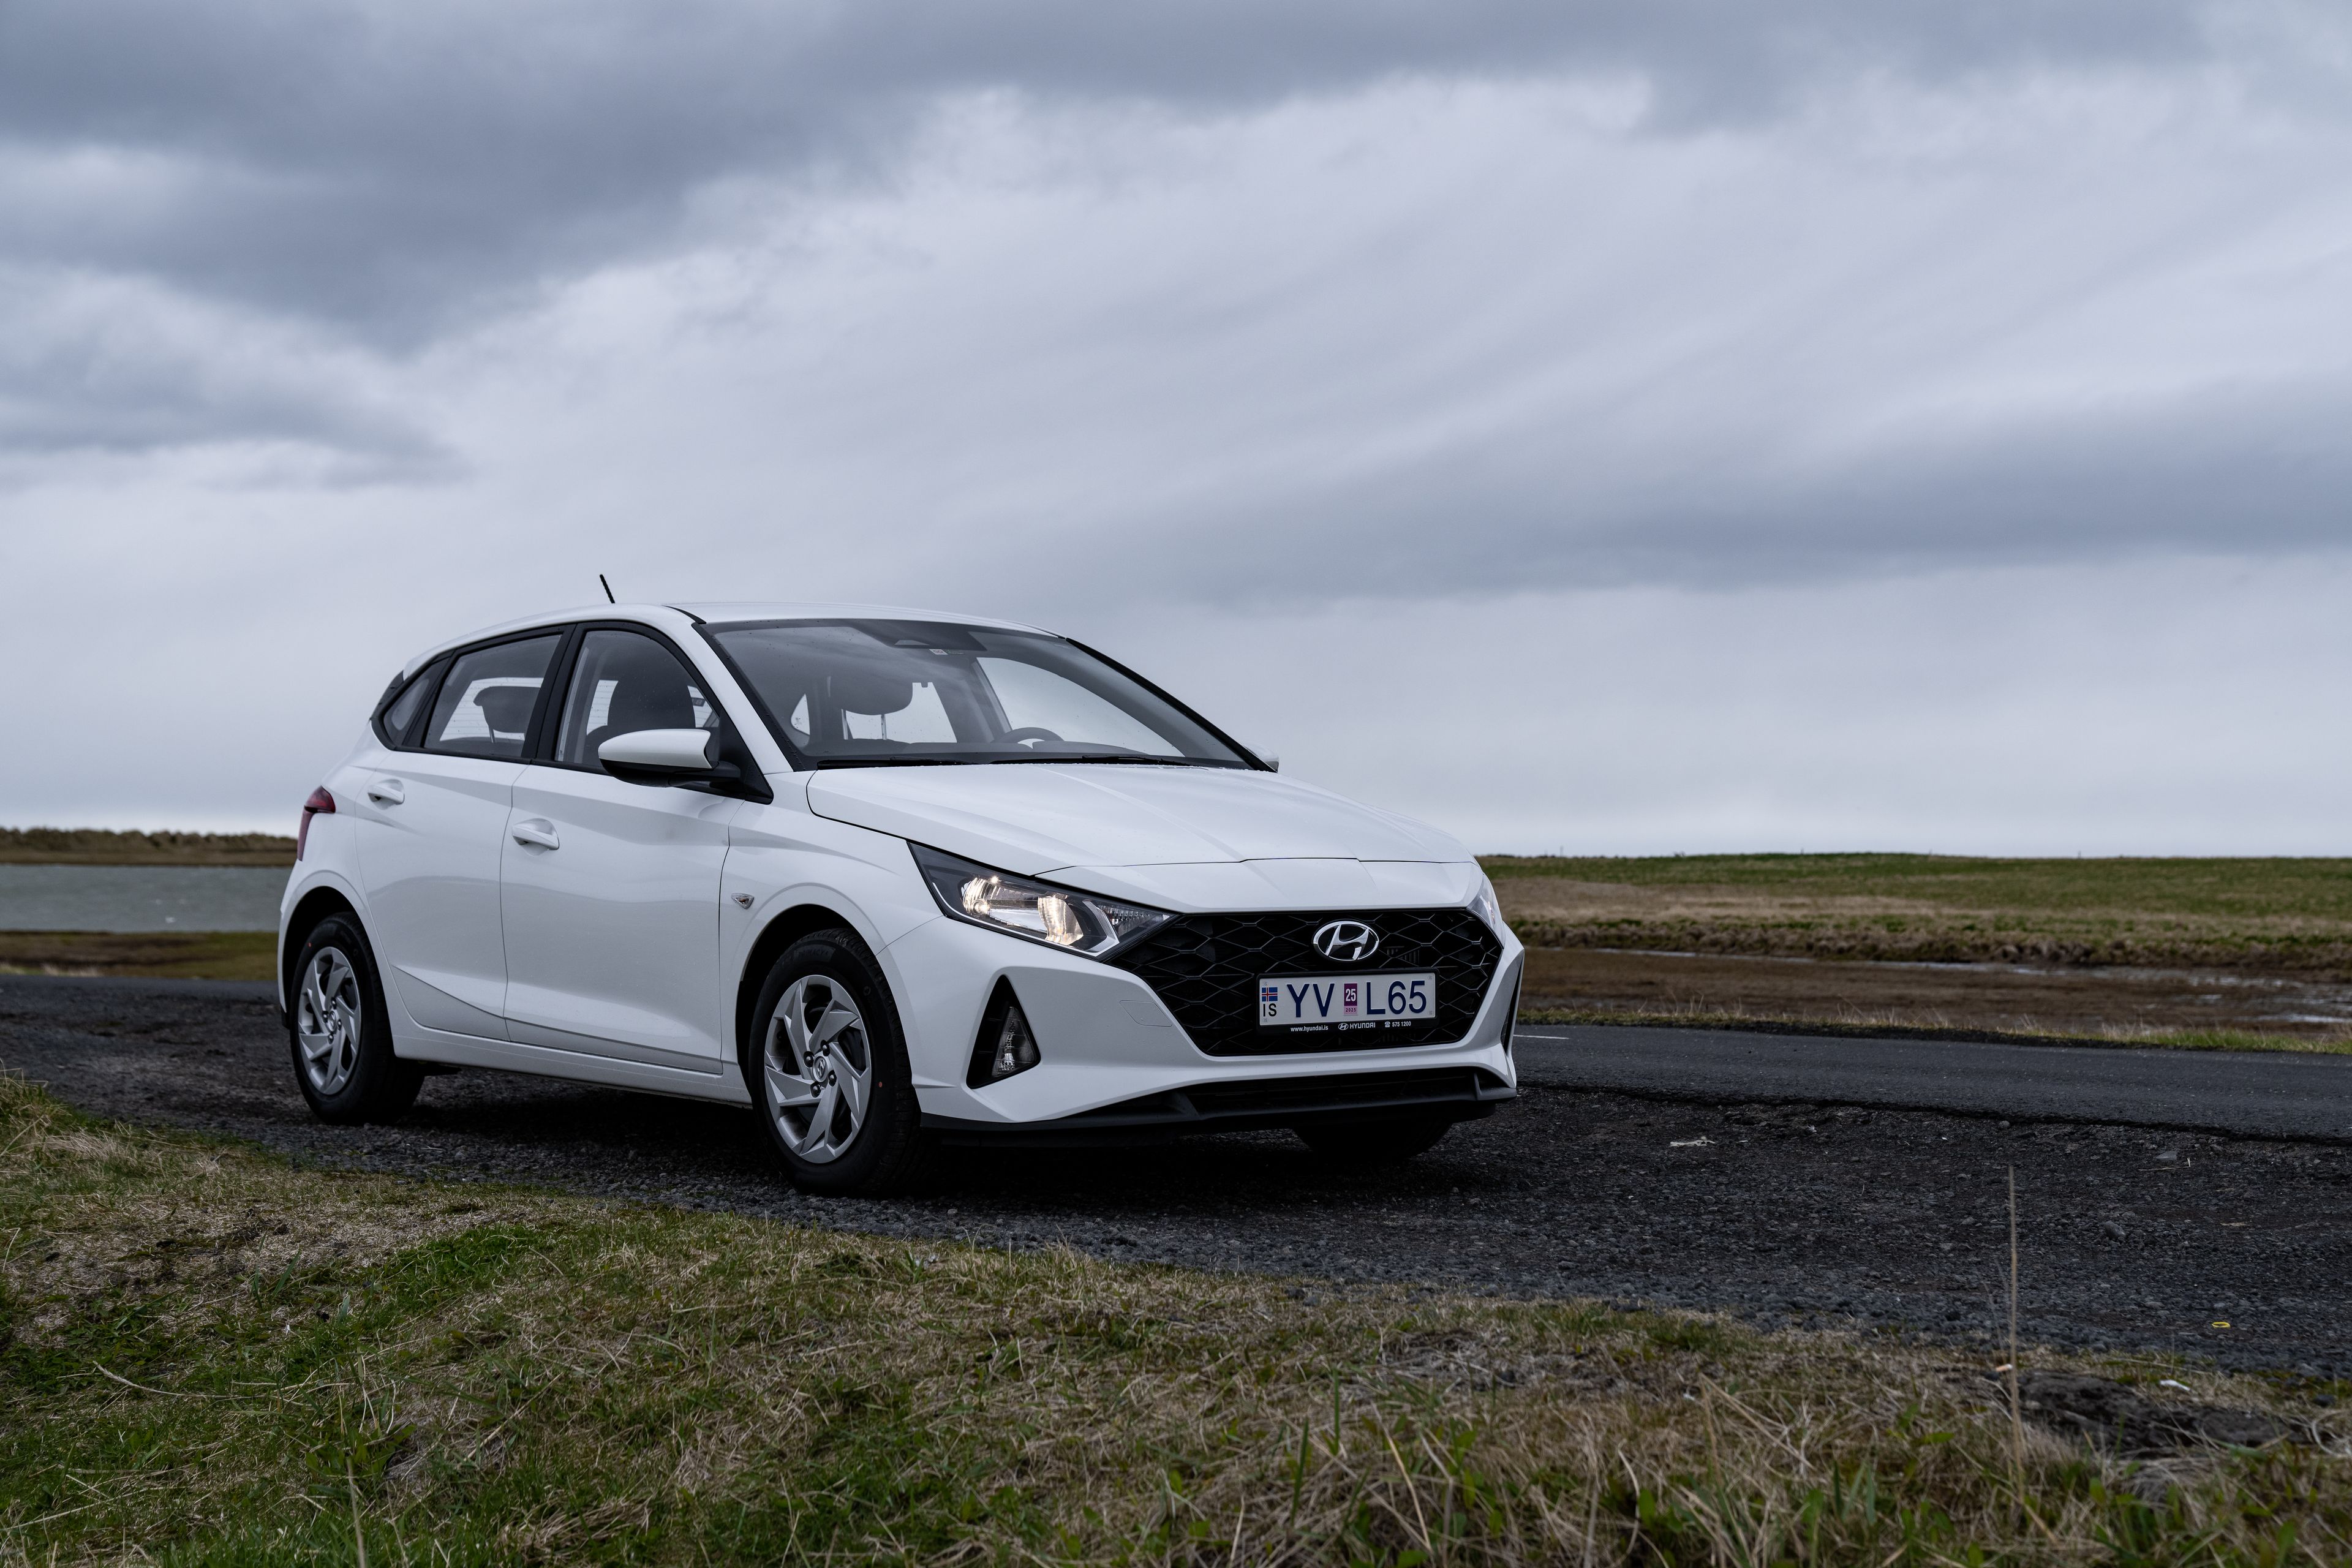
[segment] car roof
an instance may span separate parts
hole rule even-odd
[[[404,679],[446,651],[479,641],[547,626],[558,626],[583,620],[635,620],[675,628],[677,616],[718,626],[781,621],[848,618],[928,621],[1026,631],[1041,630],[1020,623],[963,614],[891,605],[810,602],[693,602],[670,604],[595,603],[535,614],[446,638],[412,657],[402,668]]]
[[[1040,630],[1021,623],[959,613],[879,605],[820,603],[713,602],[709,603],[676,603],[667,606],[715,625],[751,623],[778,620],[831,619],[845,618],[929,621],[1018,630]]]

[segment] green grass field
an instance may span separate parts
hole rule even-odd
[[[1484,860],[1514,925],[1531,944],[1849,959],[2219,967],[2352,980],[2352,860],[2326,858],[2002,858],[1862,854],[1701,856],[1624,858],[1488,857]]]
[[[2352,926],[2352,858],[1999,858],[1893,854],[1710,855],[1632,858],[1484,857],[1482,862],[1499,885],[1514,879],[1551,879],[1654,889],[1729,889],[1772,896],[1919,900],[1946,910],[2050,914],[2142,913],[2236,919],[2302,918]]]
[[[1890,1337],[1757,1332],[1706,1318],[1283,1281],[799,1229],[773,1223],[508,1189],[327,1173],[189,1137],[88,1123],[18,1081],[0,1079],[0,1564],[878,1562],[1043,1563],[1725,1564],[2330,1563],[2352,1554],[2352,1470],[2321,1447],[2352,1441],[2334,1385],[2211,1373],[2143,1357],[2104,1368],[2161,1403],[2194,1399],[2270,1411],[2304,1435],[2254,1450],[2197,1448],[2147,1469],[2037,1428],[2013,1427],[1983,1358]],[[2037,1368],[2090,1364],[2036,1353]]]

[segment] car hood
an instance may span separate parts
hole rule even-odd
[[[1121,867],[1305,858],[1466,863],[1471,854],[1452,837],[1405,817],[1364,807],[1327,791],[1265,772],[1172,766],[1023,763],[919,767],[835,768],[815,773],[807,784],[809,808],[820,815],[929,845],[1016,873],[1040,875],[1074,867]]]

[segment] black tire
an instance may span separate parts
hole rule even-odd
[[[901,1027],[886,979],[865,943],[849,929],[830,929],[801,937],[780,955],[762,985],[740,1056],[741,1069],[763,1132],[797,1186],[811,1193],[877,1196],[906,1192],[927,1182],[936,1165],[937,1142],[922,1128]],[[852,1110],[850,1090],[862,1081],[866,1100],[861,1114]],[[827,1026],[840,1029],[821,1046],[816,1037]],[[843,1008],[856,1014],[856,1023],[841,1023]],[[800,1026],[783,1007],[790,997]]]
[[[425,1075],[422,1063],[401,1060],[394,1052],[389,1016],[372,949],[355,918],[335,913],[318,921],[305,936],[290,973],[288,1024],[295,1080],[314,1114],[328,1123],[346,1125],[394,1121],[413,1106]],[[329,1003],[323,1016],[318,1004],[323,995]]]
[[[1369,1167],[1402,1163],[1433,1148],[1453,1129],[1454,1120],[1443,1117],[1415,1116],[1303,1124],[1292,1129],[1318,1156],[1337,1164]]]

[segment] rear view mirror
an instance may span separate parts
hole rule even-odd
[[[711,754],[715,735],[697,728],[635,731],[604,740],[596,750],[605,772],[632,784],[658,785],[712,781],[714,774]]]

